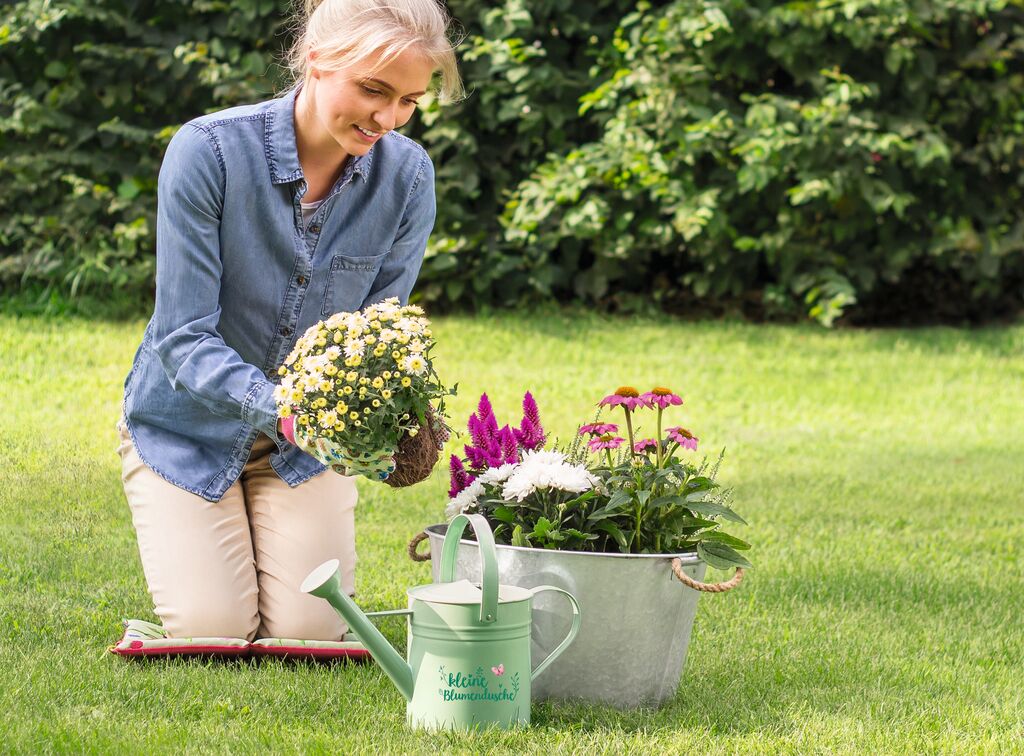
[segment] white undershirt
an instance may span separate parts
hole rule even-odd
[[[300,202],[302,214],[303,224],[304,227],[308,226],[310,220],[320,206],[324,203],[324,199],[316,202],[310,203]]]

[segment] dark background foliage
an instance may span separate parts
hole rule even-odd
[[[455,0],[449,7],[466,32],[459,58],[471,97],[449,108],[429,103],[405,131],[426,145],[436,164],[439,217],[416,295],[436,306],[514,306],[557,298],[625,310],[654,308],[715,313],[733,309],[758,317],[812,317],[828,324],[840,316],[854,322],[981,318],[1013,312],[1024,299],[1024,6],[1023,0],[798,0],[680,0],[657,2],[538,0]],[[163,150],[177,126],[197,114],[270,96],[286,84],[279,55],[288,42],[288,6],[284,0],[22,0],[0,10],[0,285],[5,295],[42,290],[61,297],[89,294],[146,303],[152,286],[155,180]]]

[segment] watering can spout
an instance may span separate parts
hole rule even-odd
[[[414,676],[411,668],[374,625],[341,588],[338,560],[334,559],[323,563],[309,574],[300,587],[301,591],[327,600],[343,618],[408,701],[412,699],[414,686]]]

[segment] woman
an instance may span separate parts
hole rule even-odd
[[[432,163],[421,146],[393,131],[407,122],[439,71],[441,100],[453,100],[462,94],[446,14],[433,0],[325,0],[307,4],[303,27],[290,57],[297,84],[283,97],[204,116],[185,124],[170,141],[158,179],[156,306],[126,381],[120,444],[124,485],[155,610],[169,636],[276,637],[338,641],[347,629],[329,604],[297,590],[307,571],[329,558],[340,558],[344,589],[354,593],[354,481],[330,471],[283,437],[272,395],[276,370],[306,327],[335,312],[355,310],[393,295],[405,302],[416,279],[435,214]]]

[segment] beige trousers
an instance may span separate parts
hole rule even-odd
[[[260,433],[240,476],[219,502],[213,503],[167,482],[142,462],[122,421],[118,427],[123,486],[135,526],[144,574],[155,606],[154,610],[168,634],[174,638],[206,636],[244,638],[270,637],[338,641],[348,628],[327,601],[299,592],[300,583],[312,569],[332,557],[340,560],[342,588],[354,595],[355,546],[354,513],[357,497],[354,479],[326,471],[293,488],[278,477],[268,462],[275,443]]]

